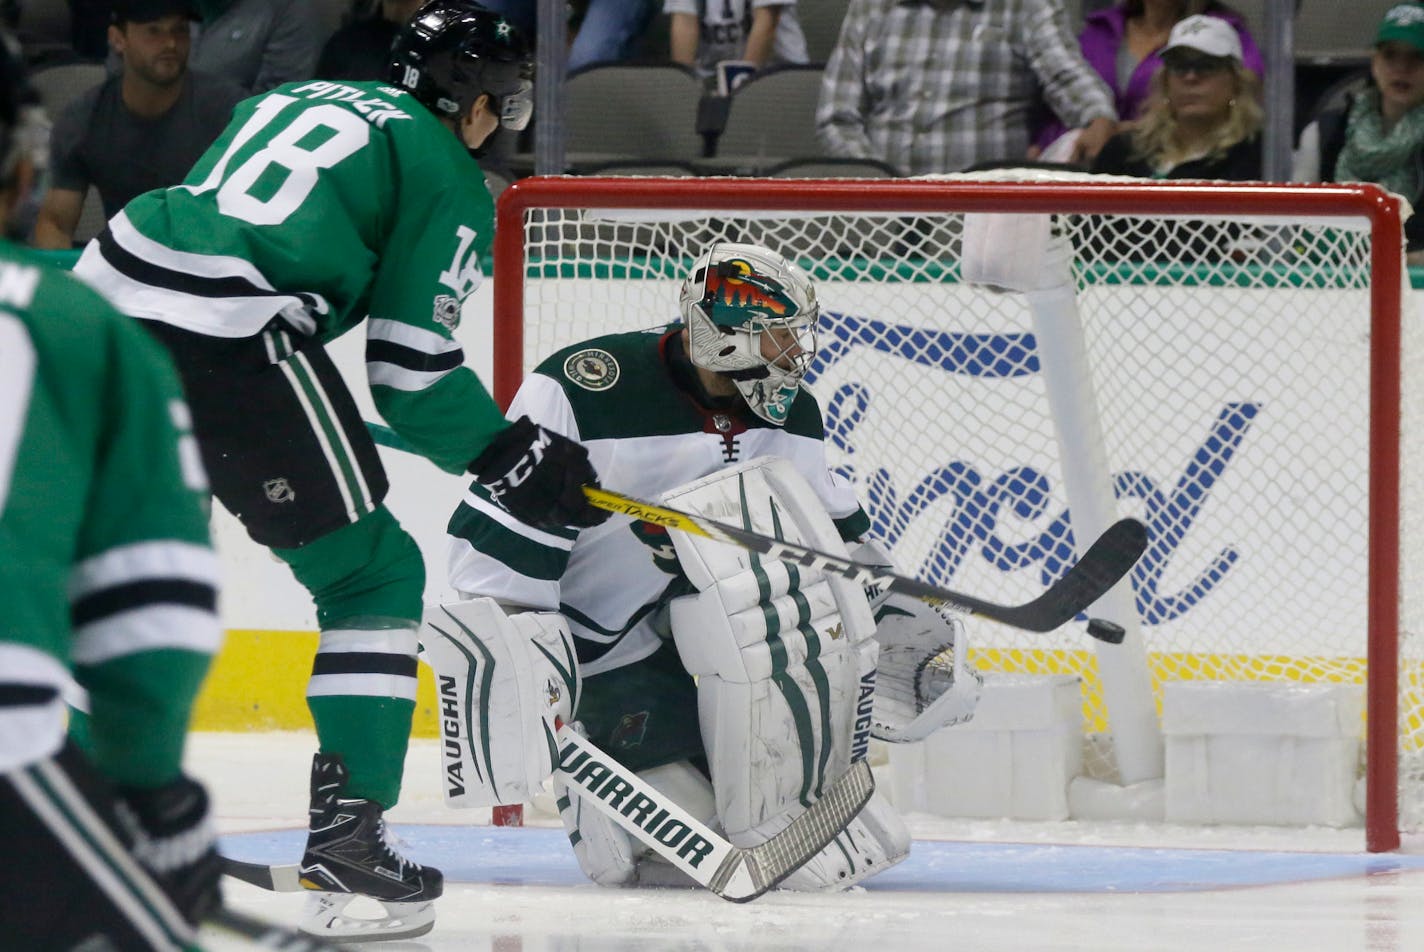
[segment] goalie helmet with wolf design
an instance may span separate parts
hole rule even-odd
[[[757,245],[721,242],[713,245],[697,259],[680,292],[680,312],[689,332],[689,356],[694,365],[724,375],[732,380],[753,413],[774,425],[785,425],[792,403],[816,353],[816,330],[819,308],[811,280],[802,270],[774,251]]]

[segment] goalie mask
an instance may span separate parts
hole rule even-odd
[[[816,353],[816,326],[819,310],[813,286],[807,274],[778,254],[755,244],[716,243],[699,258],[681,288],[680,310],[689,333],[689,357],[694,365],[726,376],[733,381],[752,412],[778,427],[786,422],[792,403]]]
[[[480,95],[489,94],[491,108],[505,130],[522,131],[532,115],[532,64],[528,45],[521,31],[509,20],[469,0],[431,0],[420,7],[392,44],[389,81],[409,92],[437,115],[452,120],[465,115]]]

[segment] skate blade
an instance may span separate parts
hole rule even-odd
[[[433,901],[404,902],[385,901],[349,893],[316,892],[309,895],[298,929],[306,935],[348,943],[416,938],[430,932],[434,927],[435,913]],[[385,915],[377,918],[360,917],[347,914],[346,907],[359,898],[372,903],[378,903]]]

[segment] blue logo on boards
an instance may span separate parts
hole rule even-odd
[[[946,496],[954,499],[953,514],[940,531],[939,539],[915,573],[933,583],[948,585],[965,558],[974,552],[1003,573],[1035,566],[1045,587],[1063,575],[1076,558],[1069,510],[1049,514],[1053,487],[1047,475],[1030,465],[1015,466],[999,474],[984,473],[966,461],[948,459],[911,487],[897,487],[885,468],[856,468],[855,431],[875,399],[874,381],[852,381],[824,394],[827,438],[851,460],[837,471],[857,483],[874,531],[892,549],[927,507]],[[1161,580],[1216,484],[1234,457],[1261,408],[1257,402],[1227,402],[1205,429],[1202,440],[1182,463],[1180,474],[1171,486],[1160,485],[1146,473],[1129,470],[1112,474],[1117,499],[1140,499],[1151,542],[1132,574],[1137,608],[1146,624],[1159,624],[1180,617],[1216,589],[1241,556],[1237,549],[1226,546],[1196,571],[1191,582],[1175,592],[1159,591]],[[910,327],[824,311],[818,329],[822,345],[807,378],[809,384],[857,348],[870,347],[917,364],[971,377],[1004,378],[1031,376],[1040,371],[1033,334],[964,334]],[[1050,520],[1036,539],[1007,543],[995,533],[1001,511],[1023,520]]]

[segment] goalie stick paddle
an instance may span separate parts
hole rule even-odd
[[[1101,535],[1068,572],[1032,601],[1014,606],[1001,605],[829,553],[732,526],[686,512],[657,505],[599,487],[584,487],[584,492],[593,506],[657,525],[699,535],[848,578],[863,585],[880,584],[893,591],[939,603],[1007,625],[1035,632],[1049,632],[1073,620],[1127,574],[1147,547],[1146,528],[1140,521],[1128,518],[1114,523]],[[368,422],[367,427],[376,443],[407,452],[415,452],[391,428]],[[1090,625],[1087,634],[1110,645],[1122,642],[1121,633]]]
[[[914,579],[883,568],[858,563],[845,557],[775,538],[679,510],[664,507],[598,487],[585,486],[584,493],[594,506],[645,522],[698,535],[746,548],[766,555],[851,579],[862,585],[879,584],[892,591],[939,603],[1014,627],[1037,632],[1049,632],[1070,621],[1100,598],[1130,570],[1146,548],[1146,526],[1134,519],[1122,519],[1110,526],[1069,570],[1040,595],[1027,603],[1011,606],[1000,605]],[[1088,632],[1101,640],[1115,643],[1094,625]]]
[[[560,761],[556,776],[568,786],[578,789],[588,802],[698,883],[724,899],[741,904],[760,897],[820,852],[856,817],[875,791],[874,777],[867,762],[859,760],[818,799],[783,830],[759,846],[737,848],[567,725],[561,725],[556,735]],[[299,866],[258,864],[223,857],[223,873],[272,891],[300,891]]]
[[[743,903],[758,898],[817,855],[854,819],[869,800],[876,786],[867,761],[858,761],[782,831],[758,846],[737,848],[568,726],[562,724],[556,736],[561,757],[557,776],[567,785],[578,789],[589,803],[698,883],[728,901]]]

